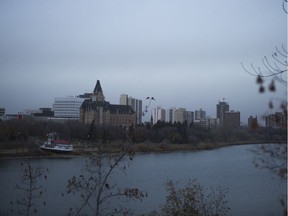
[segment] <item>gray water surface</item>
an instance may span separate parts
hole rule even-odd
[[[211,186],[215,188],[223,186],[228,188],[227,198],[231,215],[282,215],[283,210],[280,204],[280,197],[286,193],[287,183],[282,181],[268,170],[256,168],[253,163],[254,153],[250,151],[255,148],[256,145],[244,145],[240,146],[234,146],[217,149],[194,152],[149,153],[145,154],[137,154],[126,170],[126,175],[119,171],[115,172],[110,181],[114,182],[121,187],[137,187],[148,192],[148,197],[141,202],[137,201],[123,204],[133,209],[136,215],[142,213],[147,213],[153,210],[159,210],[160,205],[164,204],[166,195],[165,184],[168,180],[176,181],[180,184],[186,184],[189,179],[197,179],[199,183],[207,187]],[[78,196],[61,195],[65,190],[67,180],[74,176],[78,176],[85,163],[85,157],[77,157],[73,158],[51,158],[33,159],[32,164],[49,168],[48,179],[43,181],[47,191],[44,197],[46,203],[45,207],[39,202],[38,215],[66,215],[69,208],[77,205],[79,201]],[[15,190],[15,186],[19,181],[21,170],[20,164],[22,159],[2,159],[0,162],[0,177],[1,181],[0,188],[0,213],[8,212],[11,208],[10,201],[21,195]]]

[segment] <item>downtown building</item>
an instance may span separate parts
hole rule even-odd
[[[131,106],[132,110],[136,113],[136,122],[137,124],[141,124],[142,122],[142,114],[143,116],[142,107],[142,100],[137,99],[130,97],[129,98],[127,94],[122,94],[120,97],[120,105],[127,105]]]
[[[175,117],[174,122],[179,123],[177,122],[182,123],[186,122],[188,126],[192,123],[193,123],[194,113],[192,111],[188,111],[184,108],[179,108],[174,111],[174,115]]]
[[[75,119],[79,119],[80,117],[80,108],[84,100],[83,98],[70,96],[68,97],[55,97],[53,106],[54,114],[54,118]]]
[[[240,113],[241,112],[232,110],[230,111],[226,111],[224,117],[223,125],[221,125],[227,128],[236,128],[240,127]]]
[[[286,114],[283,112],[276,112],[273,114],[266,115],[265,120],[265,126],[267,127],[276,128],[280,128],[284,129],[287,128],[287,114]]]
[[[241,122],[240,121],[240,113],[239,111],[235,111],[233,110],[229,111],[229,104],[224,101],[224,98],[223,101],[219,101],[219,102],[216,106],[217,119],[219,119],[219,124],[221,127],[232,128],[236,128],[240,127]]]
[[[161,108],[159,105],[158,107],[157,107],[152,110],[152,114],[153,124],[155,124],[159,121],[161,121],[165,122],[166,116],[166,110]]]
[[[227,103],[224,100],[220,102],[219,100],[219,102],[216,106],[216,112],[217,116],[216,116],[219,120],[219,125],[222,126],[223,126],[224,122],[224,117],[226,112],[229,111],[229,104]]]
[[[206,116],[206,111],[200,108],[199,110],[195,110],[195,115],[194,124],[199,125],[202,127],[209,128],[207,129],[216,128],[218,125],[219,127],[219,119],[217,118],[213,118],[209,116]]]
[[[92,122],[97,126],[102,126],[106,125],[119,126],[128,127],[136,124],[136,114],[130,105],[121,105],[111,104],[107,101],[105,99],[101,85],[98,79],[93,92],[94,93],[86,93],[84,97],[87,97],[82,104],[80,108],[80,121],[86,124],[91,124]]]
[[[177,123],[182,123],[187,122],[188,126],[193,123],[194,117],[194,112],[190,111],[188,111],[184,108],[171,108],[167,110],[166,111],[166,122]]]
[[[197,110],[195,110],[195,118],[193,123],[197,125],[199,125],[206,128],[207,126],[206,111],[205,111],[201,109]]]
[[[199,110],[195,110],[195,120],[202,120],[206,119],[206,111],[205,111],[200,108]]]
[[[254,130],[258,128],[258,124],[257,115],[256,117],[250,116],[249,115],[248,122],[248,128],[252,130]]]

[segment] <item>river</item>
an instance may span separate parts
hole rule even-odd
[[[117,171],[113,177],[114,181],[120,186],[137,187],[148,192],[148,197],[141,202],[140,201],[125,203],[137,213],[147,213],[153,210],[159,210],[160,204],[164,204],[166,195],[165,184],[169,179],[184,184],[190,179],[197,179],[197,181],[206,187],[215,187],[223,186],[228,188],[227,197],[231,215],[282,215],[283,210],[280,204],[280,199],[282,195],[286,194],[287,182],[282,181],[268,170],[264,169],[256,168],[253,163],[254,154],[251,150],[256,148],[258,145],[242,145],[240,146],[233,146],[211,150],[207,150],[195,152],[146,153],[135,155],[134,159],[126,170],[126,174]],[[78,176],[85,163],[85,157],[76,157],[72,158],[49,158],[33,159],[31,164],[39,166],[47,167],[49,171],[47,174],[48,178],[42,182],[46,187],[47,191],[43,197],[47,205],[39,204],[38,211],[39,215],[65,215],[70,207],[77,205],[78,199],[74,196],[65,195],[61,196],[65,189],[67,182],[73,175]],[[19,184],[21,172],[21,159],[0,159],[0,195],[1,199],[0,206],[0,215],[16,208],[10,205],[10,201],[15,201],[19,195],[19,191],[15,190],[15,185]]]

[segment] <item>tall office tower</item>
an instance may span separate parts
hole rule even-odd
[[[228,103],[224,102],[226,101],[222,101],[220,102],[216,105],[217,113],[217,117],[219,120],[219,121],[220,126],[224,126],[223,125],[224,120],[225,112],[229,111],[229,107]]]
[[[129,105],[133,108],[132,109],[136,114],[136,120],[137,124],[141,124],[142,122],[142,100],[137,99],[130,97],[129,98],[127,94],[122,94],[120,97],[120,105]]]
[[[119,104],[122,105],[128,105],[128,95],[126,94],[122,94],[121,93],[120,98]]]
[[[192,122],[193,124],[194,118],[194,112],[190,111],[185,111],[184,114],[184,123],[186,121],[188,125],[189,126]]]
[[[204,110],[200,109],[198,110],[196,110],[195,113],[195,120],[204,120],[206,117],[206,112]]]
[[[177,122],[182,123],[186,120],[183,119],[185,119],[185,115],[186,109],[184,108],[179,108],[175,110],[174,114],[175,118],[174,117],[174,122],[179,123]]]
[[[225,112],[223,126],[229,128],[235,128],[240,127],[240,113],[239,111],[235,111],[231,110],[232,111],[227,111]]]
[[[176,108],[171,108],[166,110],[166,114],[165,118],[166,122],[169,122],[174,123],[175,119],[174,121],[175,117],[175,115],[174,115]]]
[[[55,97],[53,107],[54,113],[54,117],[59,118],[74,118],[79,119],[80,117],[80,108],[84,100],[83,98],[75,97],[71,96],[69,97]]]
[[[129,104],[132,108],[132,109],[136,114],[136,120],[137,124],[141,124],[142,122],[142,100],[137,99],[130,97],[128,99],[128,106]]]
[[[177,122],[182,123],[184,123],[186,121],[188,124],[189,125],[193,122],[194,118],[194,112],[190,111],[186,111],[186,109],[184,108],[177,108],[179,109],[173,108],[171,108],[166,110],[166,122],[177,123]]]
[[[152,112],[153,118],[153,124],[155,124],[159,121],[165,121],[165,114],[166,116],[165,112],[166,113],[165,109],[162,109],[159,105],[158,107],[153,109],[153,114]]]

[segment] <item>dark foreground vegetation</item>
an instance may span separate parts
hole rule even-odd
[[[148,124],[135,127],[126,128],[113,126],[98,127],[91,124],[86,125],[76,121],[67,121],[66,123],[42,122],[27,118],[27,119],[18,120],[0,121],[0,151],[2,156],[11,155],[11,150],[15,155],[28,154],[33,155],[46,154],[39,150],[39,145],[47,139],[47,133],[54,131],[60,134],[61,138],[70,140],[74,145],[75,149],[75,154],[80,154],[85,153],[85,147],[89,147],[89,143],[102,142],[103,150],[110,152],[116,149],[122,144],[127,142],[129,136],[130,146],[134,151],[144,152],[149,151],[197,150],[206,149],[210,149],[232,144],[287,142],[287,134],[286,129],[277,129],[261,127],[250,129],[246,127],[232,128],[225,128],[221,127],[208,129],[197,125],[188,125],[185,123],[171,123],[159,122],[154,125]]]

